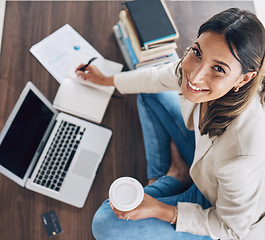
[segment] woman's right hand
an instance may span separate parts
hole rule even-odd
[[[77,70],[84,66],[84,64],[80,64],[82,65],[79,65],[75,71],[75,72],[79,78],[80,77],[83,78],[85,81],[88,80],[96,84],[107,86],[114,86],[113,76],[108,77],[102,74],[98,68],[94,65],[88,65],[85,69],[84,71]]]

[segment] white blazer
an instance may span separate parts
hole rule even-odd
[[[176,227],[176,231],[182,231],[200,235],[207,235],[214,239],[234,239],[257,240],[265,239],[265,113],[263,109],[258,95],[252,101],[246,110],[237,118],[232,123],[221,136],[211,139],[207,135],[200,136],[195,152],[194,161],[190,170],[190,174],[195,184],[202,193],[211,203],[212,207],[208,209],[204,209],[199,205],[191,203],[178,203],[178,217]],[[114,83],[119,92],[123,94],[128,93],[153,93],[171,90],[180,90],[178,83],[178,79],[175,74],[177,62],[158,67],[124,72],[114,76]],[[193,121],[193,112],[196,104],[190,102],[180,95],[182,114],[187,127],[194,130]]]

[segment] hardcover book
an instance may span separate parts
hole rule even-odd
[[[178,33],[167,8],[163,0],[136,0],[132,1],[129,1],[125,3],[136,30],[141,46],[142,47],[148,48],[149,45],[155,44],[161,42],[169,41],[173,41],[178,38]]]
[[[140,44],[139,40],[136,33],[134,26],[130,20],[130,18],[126,10],[122,10],[119,15],[119,17],[125,28],[128,33],[129,39],[130,37],[131,44],[139,63],[151,60],[157,58],[169,55],[173,53],[177,47],[176,43],[175,42],[147,50],[142,50]]]

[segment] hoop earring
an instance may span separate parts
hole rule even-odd
[[[237,87],[234,87],[234,92],[238,92],[239,90],[239,86],[235,86]]]

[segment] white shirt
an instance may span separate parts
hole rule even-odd
[[[200,108],[200,104],[197,104],[194,110],[193,115],[194,128],[195,136],[195,146],[199,145],[198,144],[198,141],[201,135],[200,133],[199,126],[199,116]]]

